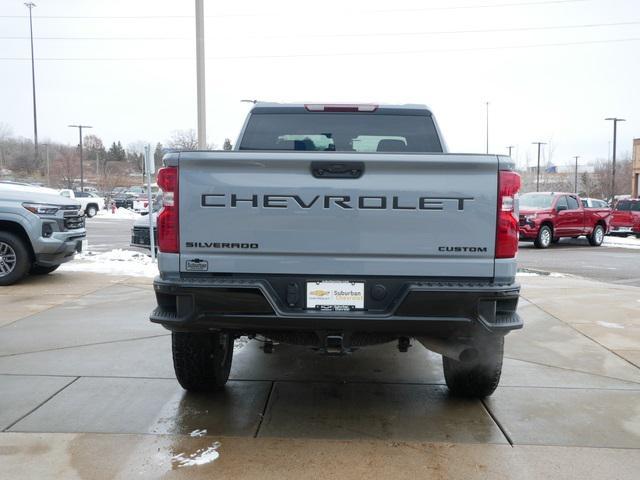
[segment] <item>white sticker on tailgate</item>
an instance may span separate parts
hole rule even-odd
[[[332,311],[344,311],[360,309],[364,309],[364,282],[334,281],[320,281],[318,282],[307,282],[307,308],[312,309]]]

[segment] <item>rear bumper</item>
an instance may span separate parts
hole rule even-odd
[[[503,334],[522,327],[522,321],[516,312],[520,287],[516,283],[498,284],[487,281],[432,281],[370,278],[365,280],[367,297],[373,286],[381,283],[388,286],[389,295],[385,301],[365,300],[368,310],[347,312],[324,312],[304,309],[304,286],[297,302],[292,302],[286,288],[297,280],[289,278],[252,278],[222,277],[162,279],[158,277],[153,281],[158,304],[149,319],[173,331],[231,330],[241,334],[252,334],[282,331],[313,332],[323,331],[385,333],[402,336],[468,334],[480,331]]]
[[[612,235],[621,235],[636,234],[640,234],[640,225],[622,224],[616,225],[610,225],[609,231],[608,233]]]

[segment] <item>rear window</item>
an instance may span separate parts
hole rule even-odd
[[[443,151],[431,116],[340,113],[294,113],[272,114],[251,114],[239,150],[274,150],[364,152],[433,152],[438,153]]]
[[[622,200],[624,201],[619,201],[616,207],[616,210],[623,211],[640,211],[640,202],[636,201],[626,201]]]

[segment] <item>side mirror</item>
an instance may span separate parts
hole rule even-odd
[[[556,208],[556,209],[558,212],[566,210],[568,210],[568,206],[564,205],[558,205]]]

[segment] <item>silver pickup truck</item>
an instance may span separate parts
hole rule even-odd
[[[28,274],[48,274],[58,268],[60,264],[72,260],[76,252],[81,251],[82,241],[86,236],[84,212],[78,202],[58,195],[53,190],[25,185],[0,182],[0,286],[13,284]]]
[[[305,345],[325,353],[344,354],[369,345],[396,341],[400,351],[408,350],[412,338],[443,356],[444,375],[449,389],[454,395],[484,397],[493,393],[500,379],[505,333],[523,326],[516,310],[520,288],[515,282],[518,235],[517,194],[521,182],[509,157],[490,155],[449,154],[430,109],[423,106],[256,104],[249,115],[233,152],[194,151],[167,154],[158,176],[164,206],[157,218],[160,276],[153,281],[158,304],[150,318],[171,331],[176,378],[185,389],[195,391],[220,389],[229,378],[234,338],[241,335],[257,336],[265,341],[264,352],[272,351],[273,342]]]

